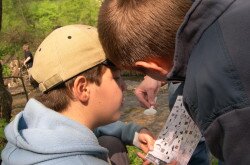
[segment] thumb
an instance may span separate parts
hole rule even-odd
[[[145,138],[146,144],[147,147],[146,147],[148,151],[146,152],[151,151],[152,151],[154,147],[155,139],[151,136],[147,135]]]
[[[154,144],[155,140],[154,139],[150,137],[150,140],[148,140],[148,144],[147,144],[149,151],[152,151],[154,147]]]
[[[146,97],[144,93],[139,89],[136,88],[134,92],[135,95],[140,103],[142,107],[147,108],[151,107],[150,106],[150,103],[148,102]]]
[[[148,90],[147,93],[148,99],[148,103],[149,101],[150,106],[155,106],[156,102],[155,100],[156,96],[155,92],[151,90]]]

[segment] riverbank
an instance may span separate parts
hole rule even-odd
[[[156,106],[157,113],[154,115],[146,115],[142,112],[146,109],[141,107],[135,96],[133,92],[135,87],[138,86],[139,82],[138,81],[134,81],[126,80],[126,82],[128,85],[128,90],[124,93],[125,97],[125,103],[121,110],[122,111],[121,120],[121,121],[128,122],[134,122],[145,127],[146,127],[156,135],[158,134],[165,123],[169,114],[168,101],[168,96],[167,92],[166,87],[162,87],[159,92],[157,98],[157,108]]]

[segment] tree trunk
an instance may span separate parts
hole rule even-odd
[[[12,102],[12,97],[9,91],[5,88],[3,78],[3,68],[1,62],[0,63],[0,119],[5,119],[6,122],[9,122],[11,118]],[[0,30],[1,32],[2,18],[2,0],[0,0]]]
[[[0,30],[1,32],[2,24],[2,0],[0,0]]]
[[[0,149],[1,151],[6,144],[7,142],[8,141],[4,138],[3,131],[5,124],[9,122],[11,118],[12,102],[12,97],[9,91],[5,88],[4,84],[2,71],[3,71],[2,65],[0,61],[0,119],[1,123],[0,127],[1,131],[0,140]],[[2,161],[0,157],[0,162]]]
[[[5,119],[6,122],[9,122],[11,118],[12,102],[12,97],[9,91],[5,88],[4,84],[2,71],[3,71],[2,65],[0,62],[0,115],[1,119]]]

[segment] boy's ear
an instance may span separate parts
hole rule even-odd
[[[90,91],[89,91],[87,79],[83,76],[79,76],[75,79],[73,87],[73,91],[75,98],[82,102],[87,102],[89,99],[89,95]]]
[[[166,68],[165,68],[154,62],[138,61],[136,62],[135,63],[135,67],[138,68],[143,68],[150,71],[159,72],[163,74],[166,74],[167,72]]]

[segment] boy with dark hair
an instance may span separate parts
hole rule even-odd
[[[30,99],[26,105],[24,111],[20,112],[10,124],[5,128],[5,133],[8,143],[2,153],[3,164],[19,165],[24,164],[85,164],[98,165],[111,163],[114,164],[113,160],[108,158],[108,150],[99,145],[97,138],[103,135],[109,135],[118,138],[125,144],[135,144],[141,147],[146,153],[150,146],[154,141],[149,131],[131,123],[127,124],[117,121],[120,117],[120,113],[119,109],[123,101],[123,92],[125,89],[125,85],[121,77],[120,72],[105,56],[98,38],[98,34],[96,28],[83,25],[69,25],[55,30],[43,41],[36,52],[34,60],[34,64],[31,70],[32,77],[39,83],[39,89],[44,93],[35,99]],[[128,159],[114,157],[114,161],[119,161],[115,164],[129,164]],[[118,140],[113,140],[111,144],[116,145]],[[121,146],[113,146],[114,150]],[[115,152],[111,151],[112,155]]]
[[[250,139],[249,123],[250,109],[250,88],[249,84],[250,80],[249,55],[250,49],[249,45],[250,27],[249,15],[250,1],[246,0],[195,0],[191,6],[191,1],[181,0],[129,0],[125,1],[117,0],[106,0],[101,7],[98,26],[101,42],[107,55],[115,64],[121,68],[137,70],[152,77],[152,78],[163,81],[184,82],[183,95],[183,99],[188,111],[201,130],[213,155],[230,165],[239,164],[250,164],[250,158],[247,156],[250,152],[250,144],[247,139]],[[168,33],[173,34],[166,37]],[[171,42],[175,43],[175,47]]]

